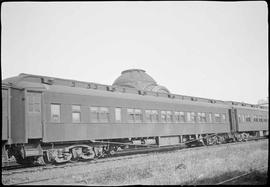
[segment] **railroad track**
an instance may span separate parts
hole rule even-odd
[[[135,149],[116,153],[116,154],[110,157],[107,157],[96,159],[89,161],[80,161],[70,162],[63,164],[58,165],[48,164],[46,166],[34,165],[25,165],[27,166],[21,165],[17,165],[19,164],[9,166],[2,168],[2,172],[8,171],[12,171],[11,172],[3,173],[4,175],[22,172],[26,171],[30,168],[34,170],[36,169],[40,170],[41,169],[61,168],[73,165],[75,166],[87,163],[91,164],[100,163],[116,160],[120,160],[122,158],[117,158],[121,156],[124,158],[129,158],[138,157],[134,155],[136,155],[141,156],[150,152],[159,152],[161,155],[163,151],[164,152],[167,153],[173,151],[183,151],[187,151],[191,149],[195,150],[198,149],[204,149],[210,146],[206,146],[194,147],[181,146],[177,145],[179,146],[173,146],[154,148]],[[212,145],[209,147],[218,146],[223,146],[244,143],[246,142],[233,142],[229,143],[216,145]],[[257,138],[255,139],[251,139],[247,141],[256,141],[266,139],[264,138]],[[28,171],[31,172],[31,170]]]
[[[54,165],[52,164],[44,166],[38,166],[29,168],[25,168],[19,169],[2,171],[2,176],[7,176],[19,173],[34,172],[45,170],[50,170],[58,168],[64,168],[72,166],[72,167],[84,165],[96,164],[101,163],[112,162],[122,160],[127,160],[135,158],[140,157],[148,156],[150,154],[146,154],[150,151],[148,149],[146,153],[141,153],[135,152],[138,154],[127,155],[122,156],[121,154],[111,157],[103,158],[95,160],[88,161],[88,162],[84,161],[72,163],[73,162],[60,165]],[[171,150],[166,152],[163,148],[162,150],[164,152],[159,152],[159,154],[166,154],[170,152],[180,151],[179,152],[179,153],[188,151],[193,150],[197,151],[195,150],[205,149],[209,147],[231,146],[246,143],[244,142],[233,142],[231,143],[208,146],[194,147],[186,148],[188,149],[183,149],[179,150],[179,146],[177,151],[177,147],[171,148]],[[43,179],[40,179],[22,182],[9,184],[10,185],[14,185],[29,184],[47,181],[53,180],[58,178],[60,178],[56,176],[54,177],[47,178]],[[266,139],[261,139],[256,139],[250,140],[248,141],[252,141],[265,140]]]
[[[145,148],[136,149],[119,152],[115,153],[115,155],[108,157],[101,158],[92,160],[70,162],[62,164],[56,165],[52,164],[48,164],[44,166],[36,165],[20,165],[18,164],[5,167],[2,168],[2,175],[9,175],[17,173],[38,171],[47,169],[62,168],[72,166],[78,166],[88,164],[92,164],[101,163],[120,160],[123,159],[131,159],[136,157],[140,157],[148,153],[153,152],[159,152],[161,155],[163,151],[165,154],[169,152],[176,151],[188,151],[191,149],[195,150],[204,149],[208,147],[219,146],[223,146],[237,144],[246,143],[244,142],[229,142],[231,143],[221,144],[216,145],[204,146],[188,147],[184,145],[170,146],[165,147]],[[252,139],[247,140],[250,141],[254,141],[263,140],[267,138],[254,138]]]
[[[262,167],[256,168],[249,172],[244,173],[240,175],[235,176],[231,178],[227,179],[216,184],[217,185],[223,185],[230,182],[237,180],[238,180],[243,177],[245,177],[254,173],[258,171],[262,171],[263,170],[268,169],[268,166],[264,166]]]

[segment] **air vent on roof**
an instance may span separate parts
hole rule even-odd
[[[42,83],[52,85],[53,83],[53,79],[46,78],[42,77],[44,78],[41,78],[41,81]]]

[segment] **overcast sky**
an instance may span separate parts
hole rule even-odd
[[[134,68],[144,69],[157,83],[166,87],[173,93],[178,94],[225,100],[243,101],[249,103],[256,103],[260,99],[268,97],[268,24],[267,20],[268,12],[266,2],[251,1],[245,2],[213,2],[209,1],[187,2],[155,2],[97,2],[37,3],[24,2],[20,3],[6,2],[2,4],[1,15],[2,32],[1,39],[1,66],[3,79],[23,73],[43,75],[111,85],[123,70]]]

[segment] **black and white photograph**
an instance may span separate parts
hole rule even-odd
[[[268,185],[269,135],[269,108],[268,5],[266,1],[80,1],[42,1],[6,2],[1,3],[1,68],[2,100],[2,164],[1,181],[3,185],[67,185],[78,186],[185,185]]]

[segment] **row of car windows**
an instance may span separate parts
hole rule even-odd
[[[250,122],[268,122],[268,118],[267,116],[257,115],[248,115],[240,114],[239,113],[238,118],[239,123]]]
[[[181,123],[185,122],[194,123],[213,123],[211,122],[220,123],[225,123],[227,119],[225,114],[217,113],[195,112],[174,111],[160,110],[145,110],[134,108],[127,108],[127,122],[132,123],[140,123],[144,122],[149,123],[155,123],[159,122],[164,123],[170,123],[177,122]],[[89,107],[90,115],[90,121],[93,123],[107,123],[111,121],[110,116],[110,111],[108,107],[100,107],[95,106]],[[61,122],[61,104],[51,104],[51,122]],[[81,105],[72,105],[72,123],[81,123]],[[122,118],[122,112],[123,108],[114,108],[114,113],[115,119],[114,117],[115,122],[121,123],[123,119]],[[143,120],[143,118],[143,111],[145,116]]]

